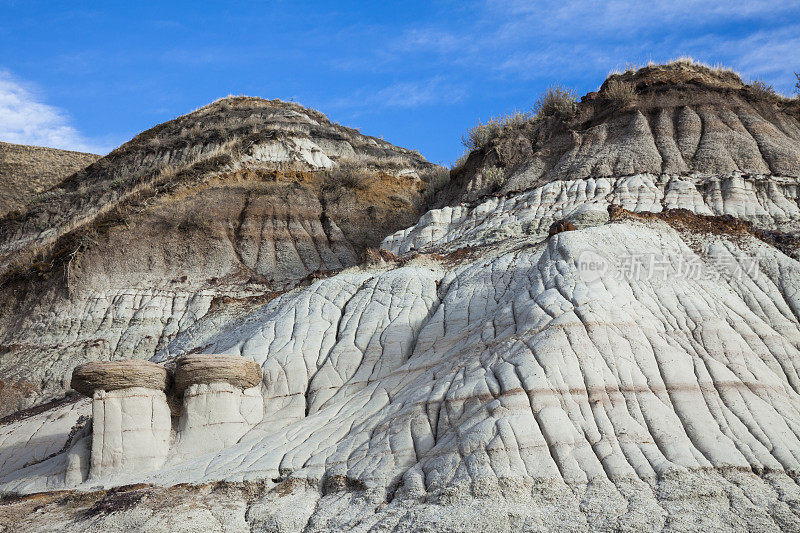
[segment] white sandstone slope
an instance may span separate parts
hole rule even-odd
[[[617,178],[592,178],[553,181],[525,192],[487,198],[475,205],[459,204],[427,212],[416,225],[397,232],[383,240],[382,247],[398,254],[429,248],[451,250],[485,239],[496,239],[528,233],[544,236],[553,222],[563,218],[571,220],[579,227],[601,223],[608,220],[607,208],[611,203],[632,211],[660,212],[665,209],[683,208],[700,215],[730,215],[764,229],[774,229],[793,234],[800,230],[800,208],[798,204],[798,189],[800,178],[743,174],[739,171],[724,175],[661,175],[639,174]]]
[[[447,530],[762,530],[793,529],[800,524],[800,487],[795,483],[800,461],[798,262],[748,234],[684,233],[659,220],[629,218],[543,238],[534,234],[468,241],[472,251],[445,256],[423,255],[395,263],[349,270],[273,300],[250,318],[215,331],[179,336],[171,349],[249,355],[263,366],[264,419],[236,443],[216,452],[183,461],[169,460],[163,469],[108,478],[103,485],[261,481],[291,496],[291,512],[271,491],[245,506],[250,527],[284,524],[276,530],[377,529],[413,530],[420,524]],[[3,491],[28,493],[64,486],[65,453],[4,475]],[[97,529],[135,518],[127,510],[92,522]],[[600,277],[585,269],[587,257],[600,258],[606,269]],[[626,257],[642,262],[640,270],[630,270]],[[97,488],[93,479],[78,489]]]

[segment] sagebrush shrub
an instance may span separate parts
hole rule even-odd
[[[462,138],[462,144],[470,151],[481,148],[487,145],[504,131],[520,127],[531,120],[533,117],[532,113],[523,111],[514,111],[507,116],[493,117],[485,124],[479,122],[476,126],[470,128]]]
[[[751,82],[748,86],[751,93],[761,98],[765,98],[770,99],[774,98],[778,96],[772,85],[768,84],[761,80],[758,79]]]
[[[505,175],[505,171],[501,168],[495,166],[484,169],[483,173],[484,187],[491,192],[495,192],[501,187],[504,182]]]
[[[426,182],[424,196],[427,202],[432,201],[436,194],[438,192],[444,188],[450,181],[450,169],[442,166],[437,166],[422,175],[422,180]]]
[[[566,120],[573,117],[577,110],[577,98],[575,92],[557,85],[553,85],[546,90],[539,98],[533,106],[533,111],[537,117],[544,117],[551,116]]]
[[[493,137],[495,132],[491,122],[487,124],[479,123],[468,130],[467,133],[462,136],[462,143],[469,151],[479,149],[488,144]]]
[[[469,152],[466,152],[459,156],[456,160],[452,165],[452,171],[457,171],[464,167],[469,157]]]
[[[635,86],[634,83],[617,80],[611,80],[606,86],[603,93],[609,100],[622,107],[628,106],[634,102],[636,98]]]

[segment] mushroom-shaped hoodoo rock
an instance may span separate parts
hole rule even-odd
[[[184,396],[174,449],[175,459],[180,460],[221,449],[236,442],[263,418],[263,399],[259,387],[262,375],[260,366],[251,359],[234,355],[191,354],[178,359],[175,378],[175,392]]]
[[[164,391],[169,387],[171,377],[168,369],[153,363],[137,360],[91,362],[76,367],[72,375],[72,388],[92,398],[93,425],[88,477],[92,479],[115,475],[155,470],[164,465],[169,451],[171,424],[170,412]]]

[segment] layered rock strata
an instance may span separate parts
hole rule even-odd
[[[77,493],[20,496],[64,488],[74,431],[86,405],[59,405],[0,426],[2,448],[30,449],[26,462],[0,450],[0,492],[9,496],[0,517],[26,530],[141,528],[166,530],[185,518],[194,527],[222,531],[644,531],[685,532],[796,531],[800,526],[800,265],[794,257],[798,218],[792,118],[776,102],[753,99],[740,80],[708,71],[676,74],[675,88],[650,85],[638,106],[719,106],[727,128],[739,127],[723,107],[741,102],[741,122],[755,111],[781,135],[755,119],[750,130],[769,172],[745,149],[746,137],[730,138],[728,155],[740,169],[720,174],[719,124],[705,121],[698,149],[690,145],[691,129],[676,137],[690,171],[625,173],[653,154],[636,141],[648,138],[645,128],[634,129],[624,143],[613,125],[649,111],[597,109],[591,123],[571,137],[597,165],[564,166],[565,177],[543,183],[453,205],[427,214],[414,226],[391,236],[362,266],[315,275],[297,287],[230,314],[209,313],[168,337],[153,360],[168,363],[190,352],[251,356],[262,369],[263,419],[223,448],[172,450],[162,468],[79,485]],[[221,400],[244,388],[211,379],[211,383],[186,385],[184,393],[197,413],[211,405],[228,420],[244,414]],[[464,172],[491,155],[502,143],[472,154]],[[572,175],[568,168],[597,170],[612,176]],[[535,157],[564,156],[554,145]],[[560,219],[569,230],[547,234]],[[214,431],[202,416],[196,428]],[[670,155],[667,136],[657,142]],[[587,127],[598,135],[588,142]]]
[[[271,292],[289,289],[313,273],[334,271],[356,264],[364,248],[377,246],[385,235],[414,223],[425,207],[436,177],[446,177],[447,171],[428,162],[419,154],[330,122],[323,114],[293,103],[238,97],[224,99],[145,132],[48,191],[45,199],[17,216],[0,219],[0,416],[63,394],[74,366],[87,361],[153,356],[180,332],[232,301],[246,306],[252,300],[263,302]]]
[[[141,360],[124,360],[120,361],[113,361],[91,362],[80,365],[74,369],[70,385],[72,389],[91,398],[98,391],[110,391],[133,388],[142,388],[163,391],[167,390],[172,382],[172,375],[164,366]]]
[[[686,176],[638,174],[624,177],[556,180],[523,192],[491,196],[472,203],[462,203],[428,211],[417,223],[386,238],[380,246],[396,254],[425,250],[448,251],[478,243],[525,235],[546,236],[551,224],[563,218],[579,228],[601,224],[608,221],[608,207],[613,204],[632,211],[660,212],[666,209],[682,208],[701,215],[726,215],[750,222],[757,228],[775,230],[794,235],[800,234],[800,178],[751,175],[735,172],[719,176]]]
[[[800,523],[800,489],[792,476],[800,467],[798,372],[800,337],[796,283],[800,270],[796,261],[747,233],[720,233],[699,224],[689,233],[656,218],[624,218],[544,238],[528,234],[472,241],[469,253],[409,257],[377,267],[350,270],[274,300],[244,321],[214,331],[210,339],[182,338],[183,349],[235,355],[252,353],[264,369],[265,418],[233,445],[124,479],[161,485],[261,479],[274,491],[237,511],[248,527],[270,524],[301,524],[283,531],[380,528],[409,532],[423,523],[434,529],[563,531],[623,529],[699,531],[790,530]],[[1,478],[3,490],[29,492],[58,486],[60,455]],[[608,262],[605,275],[587,277],[582,266],[588,252]],[[646,263],[656,253],[655,270],[629,271],[623,258],[638,258]],[[284,492],[300,516],[286,520]]]
[[[262,376],[261,368],[255,361],[241,356],[198,354],[191,354],[181,357],[177,361],[174,384],[176,395],[182,395],[186,389],[195,384],[208,384],[220,382],[225,382],[236,388],[247,389],[257,386],[261,382]]]
[[[557,180],[620,177],[640,174],[692,176],[738,172],[757,175],[800,177],[800,102],[763,92],[743,82],[735,73],[722,69],[712,69],[689,62],[679,62],[668,65],[657,65],[609,77],[599,91],[586,94],[578,104],[576,114],[570,118],[544,117],[507,127],[478,149],[471,152],[465,163],[454,170],[452,182],[439,198],[442,204],[473,201],[486,194],[523,190]],[[621,101],[608,91],[609,84],[625,84],[632,92],[629,101]]]

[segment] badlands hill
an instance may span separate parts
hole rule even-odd
[[[13,211],[21,213],[37,195],[49,189],[71,174],[97,160],[100,156],[92,154],[32,146],[20,145],[0,142],[0,218]]]
[[[354,265],[368,246],[377,246],[385,235],[414,223],[447,171],[428,162],[418,154],[332,123],[322,114],[293,103],[230,96],[147,131],[48,190],[26,211],[0,220],[0,416],[64,393],[72,367],[87,360],[152,357],[177,335],[226,301],[264,301],[273,292],[293,287],[303,278]]]
[[[800,106],[797,101],[783,98],[758,84],[745,85],[736,73],[727,70],[710,68],[687,61],[680,61],[665,65],[655,65],[610,76],[598,91],[585,95],[573,110],[560,110],[568,117],[558,116],[558,108],[537,120],[510,122],[484,135],[479,146],[455,172],[453,181],[443,201],[474,200],[484,194],[527,189],[557,180],[616,177],[643,174],[654,176],[722,175],[738,172],[755,176],[768,175],[797,177],[800,173],[800,153],[798,149]]]
[[[474,137],[474,149],[447,180],[415,154],[350,133],[349,146],[376,146],[397,163],[358,188],[343,174],[330,190],[323,183],[343,162],[316,131],[339,131],[315,113],[287,104],[256,104],[297,122],[277,146],[263,139],[239,151],[219,170],[211,149],[202,172],[135,173],[146,152],[128,160],[111,153],[104,171],[89,167],[59,193],[65,202],[57,210],[32,212],[2,229],[7,284],[15,286],[5,335],[25,337],[5,375],[35,359],[52,373],[30,366],[14,378],[66,382],[68,369],[86,359],[151,357],[149,362],[81,367],[75,386],[93,399],[76,395],[0,420],[0,522],[24,531],[189,530],[228,531],[791,531],[800,528],[800,264],[796,259],[800,141],[797,105],[723,71],[684,61],[616,75],[579,103],[556,97],[533,116],[498,122]],[[288,243],[267,269],[240,245],[249,211],[237,190],[265,186],[264,203],[301,189],[309,214],[271,234],[262,228],[278,209],[255,211],[250,226],[260,228],[261,242]],[[315,250],[340,242],[354,253],[329,263],[300,261],[299,227],[308,228],[313,218],[323,226]],[[122,160],[132,175],[146,175],[142,199],[116,214],[130,184],[108,191],[99,184],[117,177]],[[91,240],[65,241],[83,224],[73,202],[91,206],[98,195],[116,204],[95,215]],[[343,204],[376,219],[369,237],[358,237],[359,222],[336,214]],[[407,198],[411,223],[381,214],[394,196]],[[223,101],[199,111],[196,119],[218,121],[228,112]],[[223,227],[189,213],[215,205]],[[87,242],[85,252],[61,254],[60,242]],[[273,170],[289,151],[301,169]],[[136,150],[170,123],[131,141]],[[331,160],[331,168],[313,168],[322,160],[311,141]],[[356,252],[384,238],[360,263]],[[36,262],[18,256],[27,247],[36,247]],[[337,272],[304,274],[333,265]],[[437,206],[418,217],[429,200]]]

